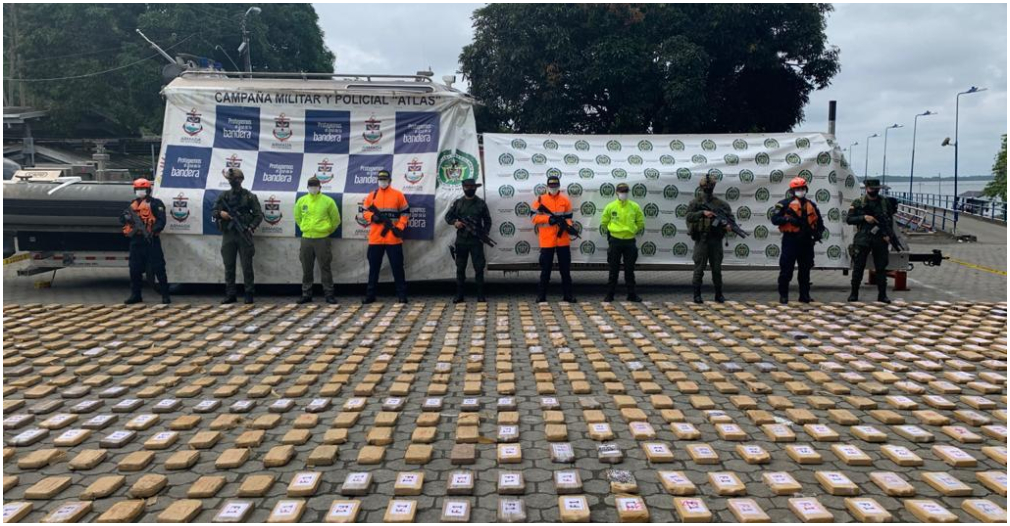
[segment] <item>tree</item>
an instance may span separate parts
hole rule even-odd
[[[16,89],[24,89],[30,104],[50,111],[44,125],[50,134],[90,136],[89,124],[99,118],[115,123],[124,134],[160,133],[165,104],[159,94],[164,82],[160,71],[168,63],[135,33],[138,28],[171,54],[186,53],[219,61],[229,70],[236,69],[217,46],[224,49],[237,62],[241,61],[236,49],[241,42],[240,22],[248,4],[12,4],[4,3],[5,97]],[[325,46],[315,10],[309,4],[265,4],[261,14],[248,17],[254,71],[289,71],[332,72],[334,56]],[[23,82],[9,79],[43,79],[66,78],[62,80]]]
[[[1007,134],[1002,135],[1002,148],[995,158],[992,172],[994,179],[987,184],[983,191],[984,195],[991,197],[1000,197],[1005,202],[1007,202]]]
[[[833,8],[826,4],[492,4],[474,11],[475,38],[460,54],[461,71],[470,83],[470,93],[484,104],[477,110],[478,126],[487,131],[511,131],[533,133],[607,133],[776,132],[789,130],[803,118],[803,109],[812,90],[826,87],[839,70],[838,49],[825,42],[826,16]]]

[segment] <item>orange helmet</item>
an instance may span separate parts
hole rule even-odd
[[[800,177],[795,177],[790,181],[789,186],[790,189],[795,189],[803,187],[807,187],[807,182],[804,178]]]
[[[133,181],[133,189],[152,189],[152,182],[144,178],[138,178]]]

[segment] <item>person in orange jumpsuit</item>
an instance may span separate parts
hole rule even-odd
[[[536,199],[531,206],[534,215],[532,220],[539,237],[540,252],[539,263],[541,271],[538,289],[537,302],[545,302],[547,290],[556,254],[562,282],[563,300],[572,303],[577,301],[572,293],[570,235],[561,223],[572,225],[572,206],[570,200],[560,192],[560,178],[556,176],[549,176],[547,182],[547,192]]]
[[[377,174],[378,188],[366,196],[363,204],[364,210],[363,217],[371,223],[368,239],[367,259],[369,264],[369,273],[365,297],[361,302],[367,304],[375,301],[379,275],[384,255],[388,257],[395,284],[398,303],[407,303],[407,297],[402,240],[409,218],[409,205],[403,193],[390,186],[391,178],[389,171],[383,170]]]

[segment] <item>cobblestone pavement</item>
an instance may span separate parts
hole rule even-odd
[[[494,298],[489,304],[449,304],[441,298],[394,304],[325,306],[181,304],[127,309],[119,305],[11,303],[4,306],[4,520],[223,521],[301,520],[529,521],[588,520],[713,521],[890,520],[1006,521],[1006,302],[997,302],[912,302],[889,305],[830,303],[782,306],[754,302],[696,305],[679,302],[536,304],[520,298]]]

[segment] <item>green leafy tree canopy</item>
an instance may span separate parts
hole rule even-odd
[[[237,49],[241,42],[241,19],[250,4],[87,4],[3,4],[5,101],[14,104],[25,103],[50,111],[44,126],[54,134],[85,136],[96,115],[111,122],[130,135],[159,134],[165,105],[159,94],[164,83],[161,71],[167,63],[134,30],[139,29],[173,56],[179,52],[217,60],[228,70],[235,69],[225,52],[241,67],[242,61]],[[262,4],[262,13],[248,17],[253,71],[286,71],[333,72],[334,54],[326,47],[314,8],[307,4]],[[45,79],[65,78],[61,80],[25,82],[7,79]]]
[[[1000,152],[996,155],[992,169],[994,179],[986,185],[983,191],[984,195],[991,197],[1000,197],[1005,202],[1007,202],[1007,134],[1002,135],[1002,146]]]
[[[532,133],[598,133],[775,132],[789,130],[800,121],[811,90],[825,88],[839,70],[838,49],[826,43],[826,16],[833,8],[828,4],[492,4],[474,11],[475,39],[460,56],[462,72],[470,83],[470,93],[484,104],[477,111],[478,127],[487,131],[512,131]]]

